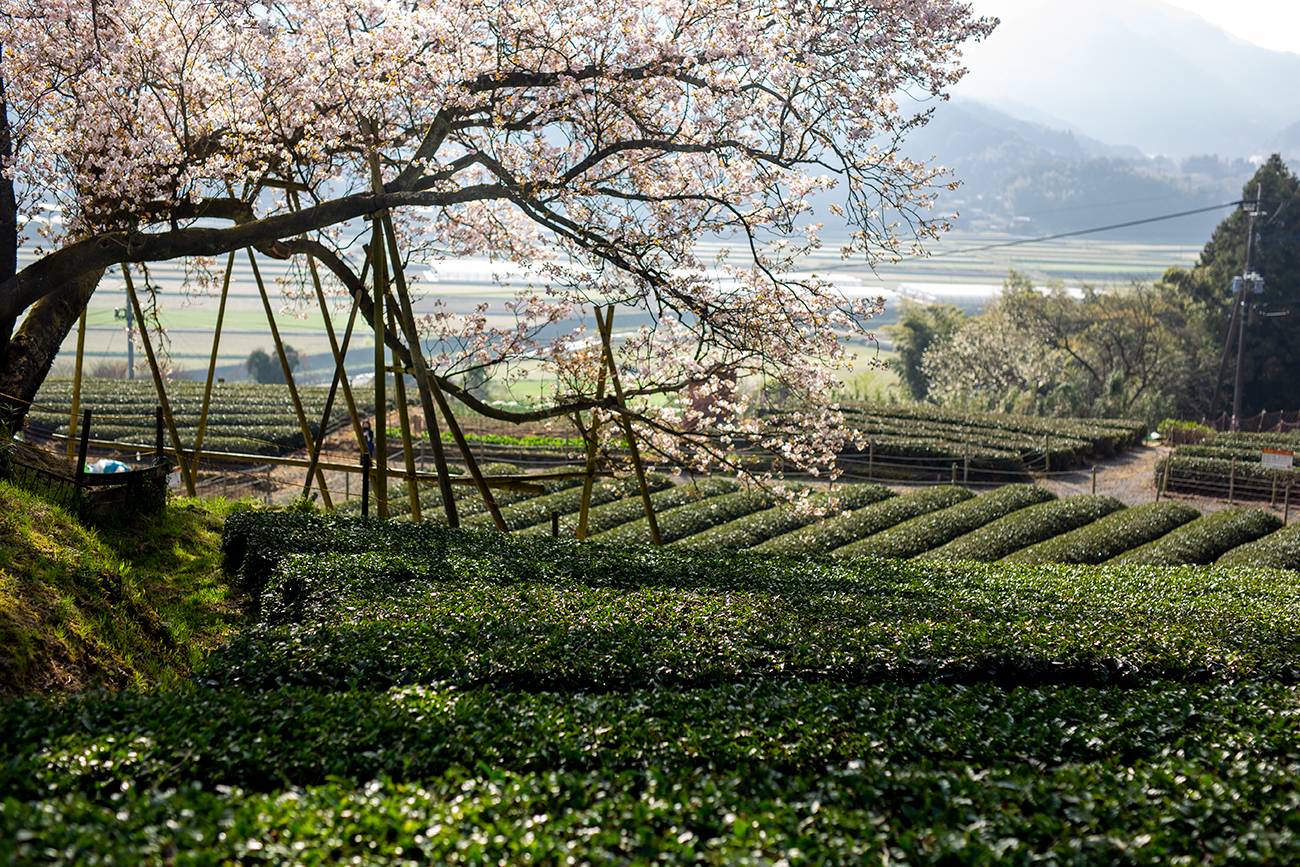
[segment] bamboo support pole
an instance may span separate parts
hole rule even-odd
[[[445,395],[434,377],[430,375],[420,347],[420,341],[403,269],[400,262],[395,231],[390,214],[386,212],[381,216],[388,239],[388,247],[394,270],[395,283],[401,310],[401,321],[411,358],[413,371],[420,393],[431,444],[441,477],[446,471],[440,434],[432,421],[435,402],[466,463],[467,467],[499,531],[508,532],[508,527],[462,432]],[[458,516],[455,523],[450,523],[454,511],[453,506],[449,515],[450,526],[458,526]]]
[[[405,476],[412,520],[418,522],[421,518],[418,486],[415,477],[416,470],[414,451],[411,439],[409,412],[406,400],[405,377],[400,368],[399,361],[396,351],[392,351],[393,365],[397,369],[394,376],[394,391],[398,410],[406,471]],[[391,308],[389,314],[390,320],[389,324],[396,332],[396,326]]]
[[[376,422],[374,435],[376,440],[375,461],[375,495],[378,518],[388,519],[387,450],[387,421],[386,368],[384,354],[386,340],[384,316],[384,301],[387,290],[387,278],[381,227],[378,220],[372,218],[372,237],[371,246],[373,286],[372,321],[375,342],[374,353],[374,399]],[[448,507],[454,512],[454,504]]]
[[[610,382],[614,390],[616,400],[620,411],[618,417],[627,439],[629,452],[638,481],[650,531],[653,545],[659,546],[663,545],[644,468],[636,442],[634,430],[626,414],[626,401],[619,377],[617,365],[612,349],[612,335],[613,305],[608,305],[604,319],[596,307],[596,317],[601,336],[605,361],[608,367]]]
[[[589,430],[582,431],[586,444],[586,470],[580,507],[577,535],[580,540],[585,540],[587,535],[591,499],[594,487],[598,443],[597,439],[601,421],[598,410],[594,409],[590,413],[591,424]],[[602,338],[601,361],[596,394],[596,401],[603,399],[606,387],[607,369],[604,360],[603,338]]]
[[[204,394],[195,441],[195,463],[197,464],[205,435],[215,371],[217,363],[229,288],[232,276],[236,254],[233,250],[229,255],[224,275],[222,290],[214,331],[213,341]]]
[[[299,423],[305,446],[309,449],[313,448],[314,441],[287,358],[265,285],[256,262],[254,251],[249,247],[248,254],[252,271],[256,282],[284,376]],[[322,502],[331,512],[333,508],[326,485],[323,472],[319,471],[317,477],[321,490]]]
[[[148,334],[148,328],[130,274],[129,266],[123,264],[122,269],[129,297],[150,368],[152,373],[159,400],[167,426],[177,452],[181,453],[183,446],[170,407],[164,384]],[[197,496],[193,475],[193,468],[182,458],[178,458],[178,464],[188,496],[193,497]]]
[[[69,435],[66,451],[67,456],[70,460],[74,455],[73,442],[77,434],[77,426],[79,409],[87,316],[85,308],[80,314],[72,399],[70,412]]]
[[[307,258],[309,270],[327,334],[335,361],[335,369],[320,426],[321,435],[312,454],[318,462],[325,432],[331,417],[338,390],[341,386],[360,452],[368,452],[359,412],[346,374],[345,361],[359,308],[361,291],[352,296],[352,303],[342,345],[338,343],[315,257],[309,254]],[[364,284],[370,265],[370,256],[368,252],[363,262],[360,282]],[[290,190],[290,201],[294,210],[301,210],[297,190]],[[304,490],[309,490],[314,472],[309,469],[304,485]]]

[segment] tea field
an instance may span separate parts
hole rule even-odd
[[[995,564],[609,544],[305,513],[248,511],[229,517],[222,542],[231,579],[258,600],[258,621],[209,657],[188,689],[19,700],[0,709],[0,858],[11,863],[324,864],[1286,864],[1300,858],[1300,638],[1300,577],[1294,571],[1233,568]],[[982,498],[950,494],[960,527]],[[1177,518],[1148,513],[1151,527]],[[1111,510],[1089,526],[1135,510]]]
[[[287,386],[246,383],[222,383],[213,386],[203,443],[204,450],[274,455],[304,447],[301,427]],[[154,442],[157,393],[151,380],[83,379],[79,408],[92,411],[91,436],[96,439],[151,446]],[[46,379],[27,418],[30,423],[50,432],[67,435],[73,388],[72,379]],[[177,380],[167,385],[169,404],[185,448],[194,447],[206,386],[204,382]],[[298,388],[313,437],[317,436],[328,393],[327,387],[310,386]],[[335,398],[328,430],[348,422],[348,412],[341,393]],[[368,388],[355,393],[362,412],[373,414],[373,393]]]

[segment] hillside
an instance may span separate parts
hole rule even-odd
[[[163,515],[93,529],[38,497],[0,479],[0,700],[31,694],[79,692],[98,685],[113,688],[173,685],[187,676],[197,662],[241,621],[221,572],[217,549],[223,519],[231,506],[221,501],[173,501]]]

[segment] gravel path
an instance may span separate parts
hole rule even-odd
[[[1113,496],[1130,507],[1155,500],[1154,470],[1158,460],[1170,452],[1169,447],[1142,444],[1096,464],[1096,493]],[[1061,497],[1092,492],[1092,473],[1089,466],[1069,472],[1034,477],[1036,482]],[[1225,499],[1216,499],[1179,493],[1165,493],[1164,498],[1185,502],[1206,513],[1241,505],[1272,511],[1280,516],[1284,513],[1282,506],[1270,507],[1267,501],[1249,500],[1230,503]]]

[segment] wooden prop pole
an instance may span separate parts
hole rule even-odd
[[[586,475],[584,480],[577,533],[579,540],[585,540],[587,535],[591,499],[594,487],[598,443],[597,439],[601,421],[598,410],[593,409],[590,414],[591,423],[589,430],[582,430],[578,415],[579,427],[586,441]],[[603,399],[606,387],[607,369],[604,360],[603,337],[602,338],[601,361],[596,396],[597,401]],[[597,318],[599,323],[598,309],[593,304],[593,309],[597,311]]]
[[[601,335],[605,360],[608,367],[609,375],[619,409],[618,417],[627,439],[630,456],[637,476],[653,544],[659,546],[663,545],[654,510],[647,479],[631,423],[626,414],[626,400],[620,382],[617,365],[612,349],[612,335],[613,305],[608,305],[603,321],[598,307],[596,311],[597,322]]]
[[[394,369],[394,390],[399,416],[406,472],[405,476],[412,521],[420,521],[420,504],[418,487],[415,476],[416,470],[413,444],[411,438],[409,412],[406,399],[405,375],[401,368],[395,349],[392,354]],[[389,313],[391,327],[396,330],[391,307]]]
[[[201,411],[196,435],[195,450],[195,467],[198,461],[206,431],[206,425],[218,356],[229,287],[231,281],[236,252],[232,251],[229,255],[223,281],[222,291],[214,331],[214,336]]]
[[[122,270],[136,322],[140,329],[140,333],[159,399],[171,438],[178,454],[182,452],[183,446],[171,410],[165,387],[149,337],[147,325],[130,275],[129,266],[123,265]],[[190,497],[197,497],[191,464],[187,464],[183,457],[178,457],[178,463],[187,492]]]
[[[256,282],[284,376],[299,423],[305,446],[309,449],[313,448],[314,440],[303,408],[274,317],[274,313],[253,250],[249,247],[248,254],[252,271]],[[318,470],[317,478],[321,491],[322,501],[329,511],[333,509],[323,472]]]
[[[382,232],[378,219],[372,218],[372,240],[371,245],[373,285],[373,325],[375,343],[374,354],[374,392],[376,427],[374,432],[375,444],[375,493],[378,518],[388,519],[387,448],[387,421],[386,370],[384,353],[386,340],[384,316],[384,300],[387,293],[387,279]]]
[[[73,441],[77,434],[77,425],[79,409],[87,316],[87,311],[83,308],[79,320],[76,361],[69,427],[69,438],[66,449],[67,456],[70,460],[74,454]]]

